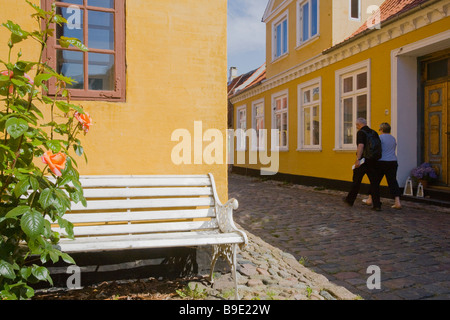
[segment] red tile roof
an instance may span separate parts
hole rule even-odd
[[[239,76],[232,80],[228,84],[228,97],[230,97],[251,87],[262,82],[262,81],[266,79],[266,65],[265,62],[262,66],[245,74]]]
[[[420,5],[431,0],[386,0],[381,4],[380,8],[380,12],[379,21],[383,24],[399,15],[408,11]],[[363,32],[371,27],[376,25],[375,18],[369,18],[369,20],[365,22],[362,26],[349,37],[349,39]]]

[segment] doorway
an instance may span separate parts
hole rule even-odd
[[[422,59],[422,75],[421,75],[424,91],[423,90],[424,132],[423,142],[424,150],[424,160],[432,165],[437,171],[439,178],[438,185],[450,187],[450,126],[449,102],[450,94],[450,49],[446,50],[432,54]]]

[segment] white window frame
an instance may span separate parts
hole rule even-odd
[[[248,106],[245,105],[238,107],[236,109],[236,151],[246,151],[247,147],[246,135],[247,131],[247,107]],[[241,119],[241,111],[244,111],[244,119]],[[244,129],[241,127],[242,123],[245,123],[245,127]]]
[[[335,76],[335,90],[336,94],[335,107],[335,151],[352,151],[356,150],[356,136],[357,134],[355,124],[357,116],[356,101],[353,102],[353,123],[352,127],[353,133],[353,144],[344,144],[343,138],[344,122],[343,116],[344,111],[343,100],[348,97],[361,95],[365,93],[367,96],[367,120],[369,127],[371,123],[371,59],[369,59],[336,71]],[[367,86],[365,89],[355,90],[350,93],[343,94],[343,79],[359,74],[364,71],[367,72]]]
[[[349,0],[349,19],[352,21],[361,21],[362,9],[362,7],[361,0]],[[357,1],[358,3],[358,18],[352,17],[352,5],[353,1]]]
[[[273,130],[271,134],[271,139],[272,151],[289,151],[289,98],[288,89],[284,90],[276,93],[271,96],[272,104],[272,128]],[[282,119],[282,113],[286,113],[286,146],[279,146],[280,139],[281,133],[276,135],[276,114],[280,114]],[[276,110],[276,100],[286,98],[286,109],[279,111]]]
[[[281,58],[282,57],[286,56],[289,52],[289,17],[288,10],[285,11],[285,12],[280,15],[277,19],[273,21],[272,26],[272,61],[274,61]],[[277,55],[277,32],[276,30],[278,26],[284,22],[285,20],[286,22],[286,39],[283,38],[283,27],[282,30],[281,35],[282,37],[281,42],[281,46],[280,55]],[[286,50],[287,51],[283,52],[283,47],[284,39],[286,42]]]
[[[298,0],[296,5],[297,19],[297,47],[301,46],[309,42],[314,40],[320,36],[320,0],[317,0],[317,33],[312,36],[312,0]],[[309,3],[309,27],[308,25],[309,30],[309,34],[306,40],[303,39],[303,14],[302,7],[307,3]]]
[[[322,79],[323,78],[319,77],[298,85],[298,147],[297,151],[322,151]],[[319,122],[319,144],[317,145],[309,144],[311,145],[305,145],[304,129],[303,127],[305,122],[304,115],[304,109],[310,107],[316,106],[318,104]],[[316,101],[312,101],[308,103],[305,103],[303,97],[304,97],[303,93],[317,87],[319,88],[319,99]]]
[[[259,151],[257,150],[265,151],[266,147],[266,142],[267,140],[265,135],[267,134],[266,126],[265,113],[265,100],[266,99],[262,98],[252,102],[252,127],[254,130],[255,136],[252,137],[252,145],[251,147],[252,151]],[[264,126],[262,129],[263,131],[259,133],[259,138],[260,136],[259,144],[256,134],[258,134],[257,129],[257,120],[262,119]],[[256,108],[261,105],[263,111],[262,116],[258,116],[256,112]]]

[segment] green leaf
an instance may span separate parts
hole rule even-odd
[[[47,281],[51,284],[53,285],[52,278],[51,280],[50,274],[47,268],[40,266],[35,265],[32,269],[32,273],[38,280],[43,281]]]
[[[21,29],[20,25],[16,24],[9,20],[8,19],[7,23],[3,23],[2,25],[11,31],[12,34],[11,39],[13,43],[14,44],[26,39],[28,37],[29,33]]]
[[[14,195],[18,198],[24,194],[26,193],[30,186],[30,182],[29,179],[26,179],[19,181],[14,189]]]
[[[50,79],[53,75],[49,74],[39,74],[39,75],[35,77],[34,82],[38,87],[41,86],[43,81],[46,81]]]
[[[61,145],[59,140],[48,140],[50,141],[46,141],[46,144],[50,150],[54,152],[54,153],[58,153],[61,149]]]
[[[9,118],[6,122],[5,126],[6,126],[7,131],[12,137],[16,139],[23,135],[28,129],[29,127],[27,121],[23,120],[24,119],[13,118]]]
[[[44,219],[43,215],[39,212],[35,210],[31,210],[23,215],[21,221],[21,227],[24,232],[31,238],[34,238],[39,236],[44,230]]]
[[[64,261],[65,262],[69,264],[74,264],[72,265],[76,264],[73,258],[66,253],[61,252],[60,255],[61,257]]]
[[[67,48],[71,45],[72,45],[79,49],[83,51],[88,51],[88,49],[79,39],[75,38],[71,38],[63,36],[61,36],[59,40],[59,43],[62,47]]]
[[[31,208],[27,206],[18,206],[7,213],[5,217],[8,218],[15,218],[26,213],[31,211]]]
[[[67,102],[61,101],[56,101],[56,105],[62,112],[67,113],[70,111],[70,106]]]
[[[16,275],[14,271],[13,266],[9,263],[3,260],[0,260],[0,275],[3,277],[13,280],[16,278]]]
[[[40,203],[43,209],[47,209],[50,205],[51,206],[54,200],[52,195],[52,191],[48,188],[44,190],[43,190],[40,195],[39,200],[38,202]]]

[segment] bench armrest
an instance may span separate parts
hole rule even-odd
[[[221,203],[216,191],[214,179],[212,175],[213,174],[209,174],[212,184],[213,191],[215,200],[215,207],[217,222],[218,220],[219,230],[224,233],[236,232],[242,235],[245,242],[241,244],[241,248],[245,247],[248,243],[248,239],[246,234],[243,230],[238,229],[234,222],[233,217],[233,210],[236,210],[238,207],[238,202],[235,198],[231,199],[224,204]]]

